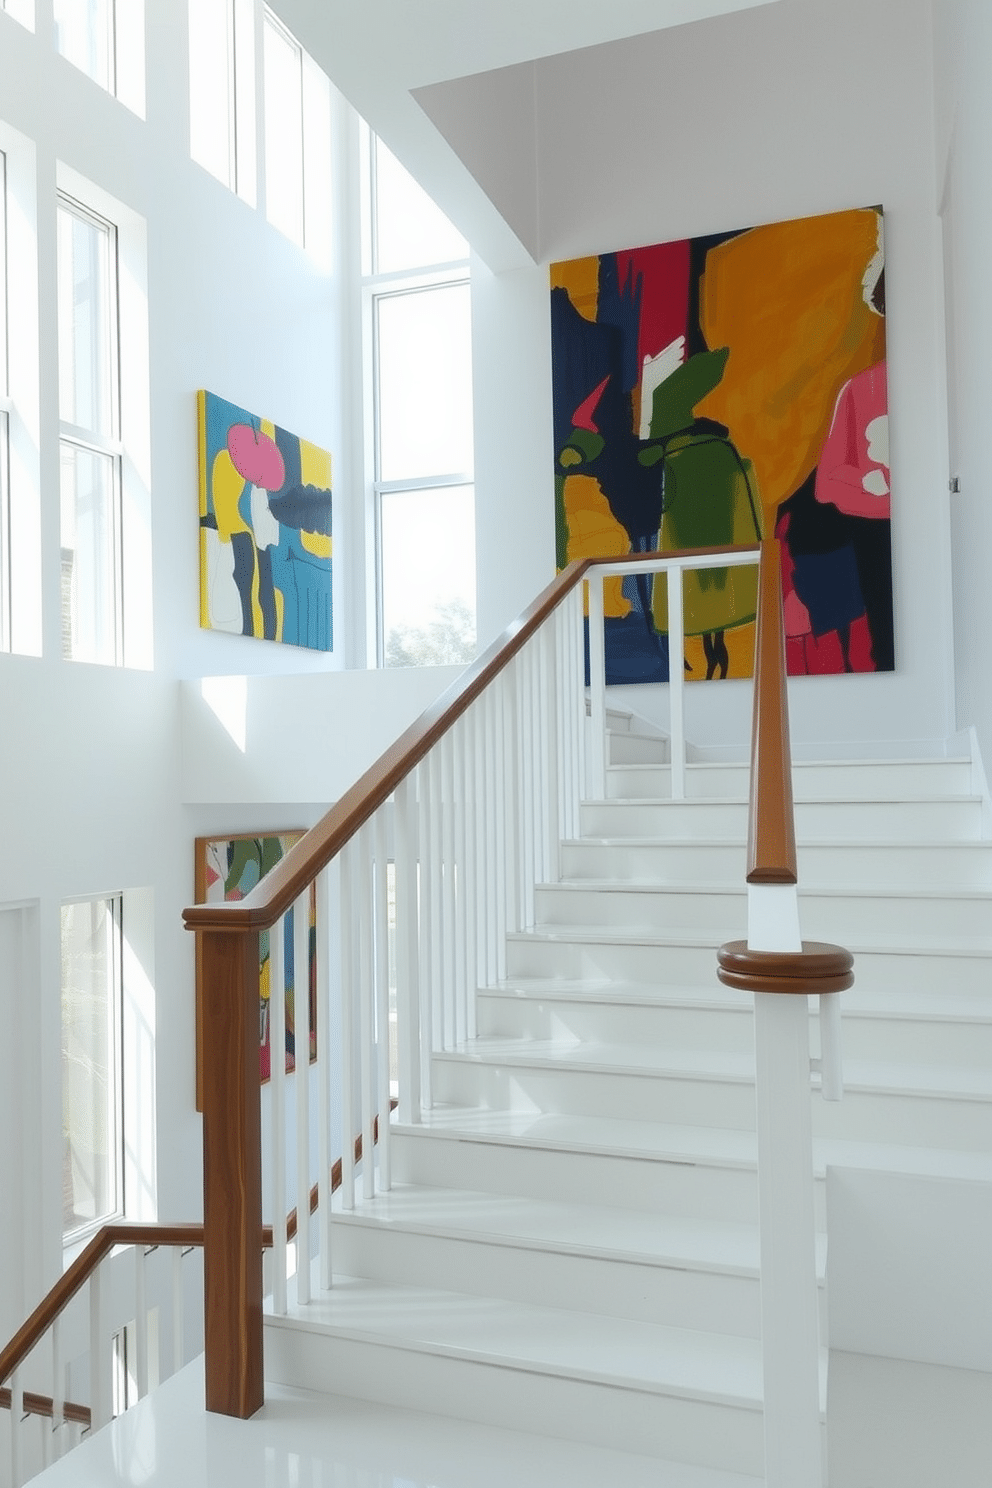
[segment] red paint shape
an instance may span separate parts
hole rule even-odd
[[[279,491],[285,480],[285,468],[282,456],[272,437],[255,430],[248,424],[236,424],[229,427],[227,441],[228,452],[237,471],[245,480],[268,491]]]
[[[807,665],[806,670],[808,675],[830,675],[843,674],[845,669],[843,654],[837,632],[833,631],[819,637],[810,636],[804,639]]]
[[[580,405],[575,411],[572,419],[573,427],[584,429],[591,432],[599,432],[594,416],[597,405],[609,381],[608,375]]]
[[[690,241],[684,240],[616,253],[618,280],[621,290],[628,281],[636,287],[639,280],[641,295],[638,346],[638,367],[642,369],[645,357],[655,357],[676,339],[687,334],[690,272]]]
[[[804,639],[800,637],[786,637],[786,657],[787,675],[792,676],[803,675],[807,674]]]
[[[872,638],[867,615],[862,615],[851,623],[849,651],[851,667],[855,673],[874,672],[876,668],[872,652]]]

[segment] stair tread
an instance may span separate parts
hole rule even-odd
[[[740,881],[710,879],[704,883],[681,879],[675,883],[643,879],[591,878],[564,878],[554,883],[542,883],[537,886],[539,893],[550,895],[565,892],[585,891],[599,893],[650,894],[677,895],[694,898],[711,894],[747,896],[747,884]],[[933,886],[860,884],[852,880],[842,885],[799,883],[798,888],[799,901],[814,896],[837,899],[856,897],[860,899],[919,899],[957,902],[963,900],[992,902],[992,889],[979,886]]]
[[[291,1303],[286,1318],[266,1316],[267,1325],[303,1327],[309,1331],[375,1339],[390,1344],[628,1388],[760,1410],[762,1394],[761,1349],[757,1340],[662,1325],[442,1290],[340,1276],[331,1291],[315,1291],[311,1302],[302,1309]]]
[[[507,938],[512,941],[535,939],[556,942],[653,945],[697,948],[717,950],[726,937],[717,932],[705,935],[677,927],[617,926],[546,921],[523,930],[510,932]],[[912,942],[907,939],[907,933],[890,933],[874,932],[869,940],[863,935],[846,937],[847,948],[853,952],[947,957],[980,956],[992,958],[992,935],[954,935],[928,936],[919,934],[914,926]]]
[[[759,1247],[757,1226],[744,1224],[493,1193],[414,1185],[398,1185],[370,1200],[357,1200],[354,1210],[345,1211],[337,1201],[334,1208],[336,1222],[383,1225],[391,1228],[482,1239],[579,1255],[594,1255],[641,1264],[661,1264],[754,1277],[758,1275]]]

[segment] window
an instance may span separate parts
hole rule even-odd
[[[191,157],[250,205],[256,204],[255,89],[255,49],[253,0],[189,0],[190,140]]]
[[[56,47],[63,56],[105,90],[118,98],[139,115],[144,116],[144,69],[143,0],[53,0]],[[20,8],[26,0],[15,0]]]
[[[475,655],[475,557],[471,365],[471,313],[467,243],[377,137],[368,136],[369,233],[366,286],[371,338],[373,499],[376,552],[378,660],[383,666],[466,662]]]
[[[123,660],[120,398],[119,369],[117,239],[115,226],[63,195],[59,200],[57,248],[58,282],[62,611],[63,655],[76,660],[118,665]]]
[[[62,1098],[63,1118],[63,1240],[70,1241],[123,1212],[122,1073],[122,998],[123,964],[122,899],[120,895],[62,904],[61,917]]]
[[[321,259],[328,259],[330,247],[331,100],[329,80],[275,15],[266,6],[263,19],[265,172],[266,219],[297,244]]]

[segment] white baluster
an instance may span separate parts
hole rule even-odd
[[[466,1035],[468,990],[467,983],[467,862],[466,839],[466,747],[464,720],[459,720],[450,731],[452,762],[453,864],[454,869],[452,887],[455,900],[453,1002],[453,1032],[456,1045],[463,1044]]]
[[[378,1171],[380,1192],[391,1188],[390,1143],[390,1021],[389,998],[389,907],[388,850],[386,808],[381,807],[374,817],[375,900],[374,913],[375,937],[375,1007],[376,1029],[376,1105],[378,1120]],[[394,841],[399,838],[398,814],[400,809],[398,800],[394,799],[393,812]],[[403,810],[408,809],[404,800]]]
[[[271,1189],[273,1248],[273,1312],[284,1316],[287,1310],[286,1168],[285,1055],[286,1044],[285,1023],[285,919],[283,915],[269,930],[269,1014],[271,1151]]]
[[[841,1010],[839,993],[820,993],[819,998],[819,1009],[821,1093],[823,1100],[838,1102],[843,1098],[843,1066],[841,1032]]]
[[[317,1027],[318,1051],[317,1069],[319,1114],[318,1119],[318,1241],[320,1257],[320,1286],[325,1291],[332,1286],[331,1217],[332,1206],[330,1137],[331,1119],[331,1031],[330,964],[331,928],[331,870],[328,866],[318,874],[316,885],[316,917]]]
[[[435,949],[431,942],[434,919],[434,882],[429,861],[433,806],[431,767],[429,757],[418,764],[415,783],[402,782],[397,799],[407,799],[407,809],[401,816],[406,832],[402,857],[397,847],[397,907],[398,1009],[401,1038],[399,1079],[401,1120],[421,1122],[421,1107],[432,1106],[431,1063],[434,1035],[434,998],[432,984]]]
[[[110,1421],[112,1409],[112,1362],[110,1349],[105,1340],[105,1332],[103,1323],[102,1266],[98,1265],[91,1274],[89,1282],[89,1343],[90,1365],[90,1403],[92,1426],[94,1433]]]
[[[172,1373],[177,1373],[184,1363],[184,1308],[182,1266],[182,1251],[180,1247],[173,1247],[171,1258],[172,1324]]]
[[[135,1344],[137,1356],[136,1367],[136,1381],[138,1400],[143,1399],[148,1394],[149,1384],[149,1340],[146,1277],[146,1257],[143,1243],[133,1246],[135,1274]]]
[[[684,678],[683,574],[681,566],[672,564],[667,570],[667,585],[669,642],[670,739],[672,799],[682,800],[685,796]]]
[[[431,1007],[432,1049],[443,1049],[445,1045],[443,1012],[445,907],[443,897],[443,840],[442,823],[444,808],[441,745],[436,745],[428,755],[430,780],[429,799],[429,840],[427,846],[427,870],[431,883],[429,900],[431,913],[429,937],[431,945],[429,982]]]
[[[540,696],[544,749],[543,764],[544,794],[543,811],[544,869],[543,876],[546,881],[556,882],[560,879],[561,809],[561,793],[560,710],[558,704],[560,683],[559,649],[557,644],[558,612],[541,633],[541,653]]]
[[[463,724],[464,776],[465,888],[464,912],[466,923],[466,1036],[474,1040],[477,1031],[476,1008],[478,987],[483,984],[485,956],[485,909],[481,894],[482,861],[479,848],[479,804],[478,745],[479,711],[476,703],[466,713]]]
[[[359,897],[359,1045],[360,1105],[362,1124],[362,1191],[365,1202],[373,1199],[375,1190],[375,1158],[373,1134],[374,1090],[373,902],[373,876],[372,835],[370,826],[367,822],[358,833]]]
[[[455,774],[452,736],[449,730],[440,740],[439,751],[441,760],[442,788],[443,924],[443,1048],[453,1048],[456,1041],[455,1011],[456,995],[456,919],[457,915],[455,845]]]
[[[579,805],[590,797],[589,783],[592,771],[589,730],[586,720],[587,698],[591,709],[591,686],[587,690],[586,677],[586,630],[585,609],[588,584],[584,580],[576,586],[572,619],[572,650],[574,673],[576,680],[575,707],[572,726],[576,746]],[[579,836],[580,814],[577,819],[575,836]]]
[[[357,967],[358,952],[355,922],[358,895],[356,881],[357,870],[355,842],[353,838],[342,848],[340,897],[341,917],[340,1051],[342,1171],[341,1202],[343,1210],[353,1210],[355,1201],[354,1178],[353,1019],[355,988],[358,980]]]
[[[517,692],[516,727],[513,746],[519,762],[519,836],[521,859],[522,924],[525,928],[533,923],[533,913],[535,878],[534,823],[534,740],[532,714],[532,653],[528,645],[519,653],[516,661]]]
[[[510,932],[522,929],[525,923],[522,909],[520,860],[522,847],[520,835],[520,783],[517,722],[518,718],[519,656],[507,665],[503,673],[501,720],[502,724],[502,795],[503,815],[501,831],[504,839],[503,857],[506,880],[506,929]]]
[[[488,786],[484,793],[487,819],[486,834],[490,847],[490,882],[496,978],[501,981],[506,975],[508,916],[508,880],[506,864],[506,840],[507,824],[503,713],[507,682],[504,672],[496,680],[486,698],[486,754],[488,766]]]
[[[11,1404],[10,1409],[10,1453],[12,1488],[21,1488],[23,1481],[23,1452],[22,1423],[23,1401],[20,1369],[16,1368],[10,1377]]]
[[[302,1306],[310,1302],[311,1292],[310,1253],[310,946],[311,891],[308,887],[296,900],[293,909],[294,963],[294,1029],[296,1117],[296,1200],[297,1222],[296,1248],[297,1270],[297,1303]]]
[[[605,650],[604,631],[604,580],[601,571],[591,570],[588,582],[590,685],[589,766],[589,794],[592,799],[605,799],[606,739]]]
[[[52,1380],[52,1433],[53,1445],[56,1458],[60,1457],[62,1452],[62,1429],[64,1422],[64,1367],[62,1358],[61,1325],[61,1316],[57,1315],[53,1321],[50,1333]]]

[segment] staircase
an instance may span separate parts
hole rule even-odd
[[[392,1122],[392,1189],[344,1209],[337,1195],[332,1232],[335,1284],[305,1308],[266,1318],[266,1378],[628,1450],[723,1472],[720,1483],[762,1478],[763,1456],[751,998],[717,983],[716,947],[745,933],[746,766],[689,764],[686,801],[671,801],[664,741],[627,718],[613,718],[606,800],[582,806],[580,838],[562,844],[562,881],[537,888],[534,926],[508,936],[506,980],[477,990],[477,1037],[432,1056],[434,1104],[419,1123]],[[856,953],[856,987],[843,995],[846,1096],[839,1106],[814,1100],[822,1338],[827,1340],[827,1171],[896,1175],[911,1187],[940,1181],[950,1224],[961,1192],[992,1194],[992,843],[982,840],[982,801],[972,793],[970,760],[798,763],[794,773],[803,935],[843,942]],[[895,1266],[926,1276],[933,1263],[910,1231]],[[826,1350],[822,1351],[822,1405],[826,1409]]]

